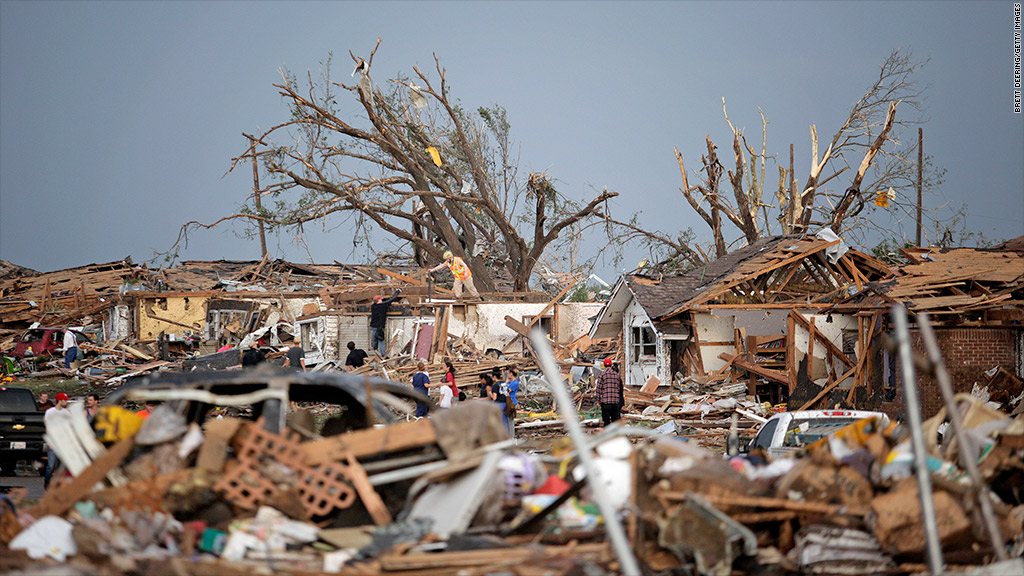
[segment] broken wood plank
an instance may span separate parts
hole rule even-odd
[[[645,384],[641,387],[640,392],[647,394],[653,394],[661,384],[660,380],[656,375],[651,375]]]
[[[433,425],[428,419],[409,422],[400,422],[381,428],[372,428],[357,430],[324,439],[304,442],[301,446],[305,456],[306,465],[314,466],[330,461],[341,461],[349,452],[354,458],[358,458],[433,444],[437,438]]]
[[[712,374],[712,378],[717,378],[722,377],[725,373],[732,365],[734,361],[738,358],[739,354],[734,355],[730,355],[723,353],[719,355],[719,358],[726,359],[726,363],[723,367]]]
[[[423,285],[423,282],[408,276],[400,274],[379,267],[375,270],[379,273],[394,279],[413,285]]]
[[[130,454],[134,444],[134,438],[129,438],[118,442],[93,461],[81,474],[74,478],[71,482],[47,491],[38,505],[30,512],[37,518],[49,515],[61,515],[90,492],[96,484],[100,482]]]
[[[196,463],[197,468],[213,473],[220,473],[223,469],[227,454],[229,443],[241,425],[243,421],[233,418],[210,419],[205,426],[205,439],[199,451]]]
[[[753,363],[723,353],[718,356],[723,360],[732,360],[733,364],[737,367],[770,380],[789,386],[790,382],[788,374],[775,370],[763,368]]]
[[[200,330],[201,328],[198,324],[198,322],[191,325],[186,324],[170,319],[162,317],[149,313],[145,315],[150,319],[151,319],[185,328],[189,330]]]
[[[849,367],[853,367],[856,363],[844,353],[833,343],[821,334],[816,332],[816,340],[822,343],[828,349],[832,351],[833,355]],[[811,322],[796,310],[792,310],[789,315],[806,330],[811,331]]]
[[[804,404],[798,410],[805,410],[812,406],[847,378],[853,374],[854,374],[857,368],[853,367],[841,376],[840,376],[831,384],[823,388],[815,397]]]
[[[587,558],[596,559],[608,554],[608,543],[574,543],[564,546],[546,546],[539,550],[531,546],[512,548],[499,548],[438,553],[434,554],[387,554],[377,558],[384,571],[398,571],[438,569],[459,567],[515,565],[536,558],[538,554],[548,558]]]
[[[139,359],[148,362],[152,361],[154,359],[153,356],[149,355],[134,348],[123,343],[119,344],[119,348],[125,351]]]
[[[835,241],[829,242],[821,244],[806,251],[795,255],[756,271],[756,274],[742,274],[739,278],[726,282],[716,290],[710,291],[702,296],[672,311],[664,316],[671,316],[683,310],[703,303],[716,298],[730,289],[750,279],[751,276],[765,274],[795,261],[806,258],[839,243],[840,239]]]
[[[529,330],[577,283],[571,282],[564,288],[551,300],[546,304],[544,308],[531,319],[524,327],[524,331],[520,333],[517,329],[516,332],[525,338],[529,338]],[[502,348],[502,353],[507,353],[510,347],[517,339],[513,338]],[[506,316],[506,319],[510,317]]]
[[[345,461],[348,467],[348,477],[360,497],[364,506],[377,526],[388,526],[392,521],[391,515],[380,496],[372,486],[364,469],[351,454],[345,454]]]
[[[854,507],[818,502],[794,501],[780,498],[760,497],[733,494],[715,493],[707,493],[702,495],[708,502],[717,507],[732,506],[752,508],[767,508],[809,513],[832,514],[845,514],[855,516],[865,516],[870,510],[866,507]],[[658,496],[669,501],[685,501],[688,493],[675,491],[658,492]]]

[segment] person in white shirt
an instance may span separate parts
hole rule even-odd
[[[439,387],[440,395],[439,407],[443,408],[449,408],[452,406],[454,394],[450,386],[444,385]]]
[[[73,331],[67,328],[64,332],[63,345],[65,356],[65,369],[71,369],[71,362],[77,358],[78,349],[76,337]]]
[[[52,438],[53,434],[49,432],[51,424],[62,419],[70,422],[71,418],[71,413],[68,409],[69,396],[65,393],[61,392],[56,395],[56,405],[47,409],[44,415],[44,422],[47,428],[47,432]],[[53,471],[59,462],[56,454],[52,446],[48,446],[47,461],[44,482],[44,489],[49,485]]]

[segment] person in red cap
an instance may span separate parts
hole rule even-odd
[[[71,419],[71,414],[67,407],[70,399],[66,393],[61,392],[56,395],[56,405],[47,409],[44,415],[44,422],[46,426],[49,437],[56,437],[51,431],[51,427],[60,420],[64,420],[70,423]],[[48,445],[47,460],[44,481],[44,489],[49,485],[53,471],[59,462],[53,447]]]
[[[619,374],[613,365],[612,358],[606,358],[603,362],[604,368],[597,378],[596,389],[599,403],[601,408],[603,425],[606,426],[615,421],[620,419],[623,393],[623,385]]]

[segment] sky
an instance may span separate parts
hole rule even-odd
[[[787,157],[790,142],[795,146],[797,177],[805,180],[811,161],[809,126],[815,124],[823,141],[840,126],[850,106],[874,79],[884,58],[900,46],[930,61],[915,77],[928,91],[922,115],[926,153],[948,171],[941,189],[927,191],[926,208],[967,208],[966,228],[992,240],[1024,235],[1024,116],[1013,112],[1013,2],[340,2],[61,2],[0,0],[0,259],[45,272],[130,257],[140,263],[169,248],[187,220],[210,222],[235,211],[252,189],[252,170],[228,171],[232,158],[244,152],[247,134],[286,120],[287,108],[274,87],[282,69],[315,74],[330,53],[347,73],[350,52],[366,57],[381,38],[372,73],[376,82],[433,66],[434,53],[446,69],[452,95],[468,107],[504,105],[520,152],[520,174],[545,171],[564,195],[586,201],[606,187],[621,194],[611,205],[617,216],[639,211],[639,221],[653,229],[676,231],[692,227],[700,240],[709,240],[708,229],[682,198],[674,146],[695,169],[709,134],[728,156],[731,133],[722,115],[722,97],[728,101],[730,120],[756,141],[760,134],[759,107],[768,116],[768,150]],[[267,239],[272,255],[302,262],[361,262],[348,226],[327,230],[307,227],[307,246],[296,246],[288,234]],[[193,234],[181,259],[259,259],[259,243],[225,227]],[[623,263],[601,262],[597,272],[612,278],[643,255],[629,247]]]

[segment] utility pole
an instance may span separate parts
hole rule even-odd
[[[787,220],[790,228],[786,233],[791,234],[795,232],[795,204],[798,200],[794,168],[794,146],[791,142],[790,146],[789,163],[789,174],[790,178],[789,185],[789,193],[790,197]]]
[[[918,165],[917,182],[917,195],[916,218],[916,246],[920,247],[922,242],[922,194],[923,154],[923,128],[919,127]]]
[[[256,138],[246,133],[253,155],[253,197],[256,201],[256,214],[260,219],[255,220],[259,227],[259,254],[261,258],[266,258],[266,233],[263,229],[263,205],[260,201],[259,176],[259,167],[256,161]],[[918,238],[921,238],[921,217],[919,211],[918,224]],[[919,193],[919,204],[921,202]]]

